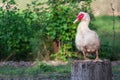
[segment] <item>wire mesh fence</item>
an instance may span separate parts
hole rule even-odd
[[[114,8],[114,12],[116,16],[120,15],[120,5],[119,7],[120,3],[120,0],[93,0],[92,4],[91,5],[93,12],[95,16],[104,15],[112,15],[112,8]]]

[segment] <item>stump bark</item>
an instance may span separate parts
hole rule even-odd
[[[111,63],[110,61],[104,61],[100,62],[88,61],[80,60],[76,60],[72,62],[71,67],[71,80],[112,80],[112,76]]]

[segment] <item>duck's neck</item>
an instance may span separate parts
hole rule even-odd
[[[88,26],[90,21],[81,21],[78,26],[78,30],[77,28],[78,32],[81,31],[89,31],[90,30]]]

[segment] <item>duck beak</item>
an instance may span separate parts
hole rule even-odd
[[[75,19],[73,23],[75,23],[79,20],[77,18],[76,21]]]

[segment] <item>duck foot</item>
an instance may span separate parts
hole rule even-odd
[[[84,61],[92,61],[88,58],[84,58]]]
[[[102,60],[98,58],[97,58],[92,62],[102,62]]]

